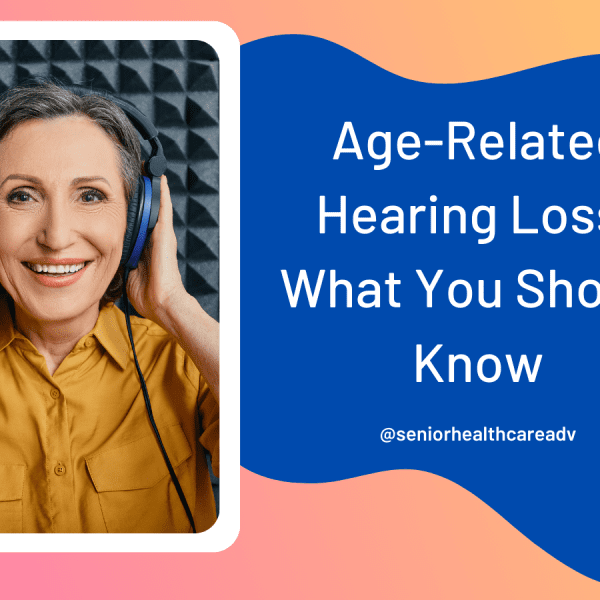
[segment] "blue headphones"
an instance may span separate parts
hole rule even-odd
[[[103,90],[94,90],[81,86],[64,86],[69,90],[79,96],[98,95],[106,97],[123,110],[126,115],[144,140],[148,141],[151,146],[151,155],[144,165],[144,173],[139,177],[135,192],[129,202],[127,218],[127,224],[120,264],[130,270],[137,267],[144,246],[156,224],[158,217],[160,202],[160,177],[166,172],[167,164],[162,145],[158,137],[158,132],[149,119],[131,103],[115,96]]]

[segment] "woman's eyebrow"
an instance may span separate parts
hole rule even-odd
[[[90,183],[96,181],[102,181],[108,185],[112,190],[112,187],[107,179],[101,176],[85,176],[83,177],[79,177],[72,180],[71,185],[74,186],[79,185],[83,183]]]
[[[41,181],[35,177],[21,174],[11,174],[4,179],[0,185],[0,187],[4,185],[7,181],[12,180],[24,180],[41,186]]]
[[[0,185],[1,188],[7,181],[14,180],[18,180],[27,181],[33,183],[37,185],[42,185],[42,181],[35,177],[27,175],[21,174],[11,174],[4,179]],[[90,183],[96,181],[102,181],[108,185],[112,190],[112,187],[107,179],[101,176],[85,176],[76,178],[71,181],[71,185],[75,186],[79,185],[83,183]]]

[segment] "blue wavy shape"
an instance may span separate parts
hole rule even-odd
[[[418,469],[446,477],[474,493],[548,553],[587,576],[600,580],[599,482],[596,473],[600,447],[597,373],[600,357],[598,308],[584,308],[576,292],[583,280],[600,280],[598,253],[600,199],[598,189],[600,123],[597,116],[599,56],[572,59],[492,79],[460,84],[434,84],[411,81],[390,73],[336,44],[308,36],[279,36],[242,46],[242,466],[265,477],[294,482],[325,482],[393,469]],[[385,426],[398,430],[482,430],[576,430],[573,442],[382,442],[379,435]],[[439,216],[443,206],[461,205],[469,218],[463,235],[453,226],[448,234],[428,231],[429,212],[417,215],[418,233],[384,234],[380,226],[384,206],[433,206],[429,196],[436,195]],[[403,160],[396,152],[386,169],[376,170],[367,152],[367,138],[375,131],[390,132],[393,143],[403,131],[417,132],[421,140],[443,140],[443,147],[422,147],[416,160]],[[323,293],[313,309],[304,297],[291,309],[281,271],[286,270],[294,288],[300,270],[306,270],[312,284],[324,269]],[[475,128],[477,157],[472,161],[458,148],[455,160],[448,160],[448,122],[469,122]],[[319,233],[319,198],[322,194],[333,211],[345,194],[349,213],[347,233]],[[513,383],[504,357],[543,356],[536,381]],[[496,206],[496,233],[490,244],[477,244],[486,236],[473,230],[469,220],[475,206]],[[532,310],[517,304],[519,294],[532,303],[536,296],[518,285],[518,273],[533,268],[544,275],[544,283],[533,282],[546,294],[543,305]],[[364,154],[362,162],[347,154],[332,160],[344,123],[351,121]],[[420,343],[425,354],[443,344],[435,359],[443,384],[426,371],[421,384],[416,381],[416,348]],[[519,157],[523,134],[534,130],[544,136],[545,160],[530,161]],[[493,384],[479,380],[475,362],[485,354],[496,354],[504,364],[501,377]],[[351,212],[360,205],[372,206],[378,216],[375,232],[363,236],[352,227]],[[447,293],[452,280],[466,280],[473,285],[474,302],[463,310],[450,305]],[[553,204],[563,207],[569,220],[565,231],[555,236],[543,230],[543,210]],[[483,132],[500,132],[506,145],[499,160],[483,160],[478,143]],[[353,308],[343,307],[343,288],[338,291],[337,309],[329,306],[329,270],[353,285]],[[373,279],[381,283],[381,308],[358,307],[359,282]],[[569,136],[587,131],[595,142],[589,160],[577,160],[569,154]],[[573,283],[573,308],[565,308],[565,288],[558,288],[556,308],[549,306],[549,271]],[[582,236],[573,230],[572,210],[583,205],[592,209],[593,232]],[[456,362],[457,382],[449,383],[448,353],[472,357],[472,382],[464,382],[464,363]],[[484,280],[487,300],[493,296],[495,280],[501,280],[501,308],[483,308],[477,301],[478,280]],[[415,270],[419,269],[431,280],[438,269],[444,269],[430,309]],[[513,196],[521,198],[521,227],[539,227],[539,235],[513,234]],[[399,308],[390,307],[384,282],[391,272],[403,282],[395,288]],[[555,123],[565,136],[557,139],[564,159],[553,159],[550,132]],[[516,123],[516,160],[509,160],[510,122]],[[585,298],[591,303],[594,289],[588,287]],[[556,211],[548,224],[558,227]],[[378,139],[374,148],[381,153],[383,141]],[[494,370],[488,361],[484,375]]]

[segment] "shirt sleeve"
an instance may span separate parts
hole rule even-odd
[[[219,405],[209,388],[204,378],[200,375],[200,383],[198,395],[198,409],[203,432],[199,438],[202,445],[210,454],[213,471],[216,477],[219,477]]]

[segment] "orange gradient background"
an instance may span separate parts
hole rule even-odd
[[[413,471],[392,471],[329,484],[293,484],[269,480],[241,468],[241,532],[234,546],[218,554],[82,555],[3,554],[0,560],[3,596],[27,598],[236,598],[266,599],[345,598],[474,599],[600,599],[600,585],[562,564],[524,537],[491,508],[460,486],[434,475]],[[295,33],[318,36],[340,44],[388,70],[411,79],[434,82],[458,82],[488,78],[568,58],[600,52],[600,2],[509,0],[497,4],[472,0],[372,1],[308,0],[296,4],[272,0],[210,2],[117,0],[89,3],[59,0],[4,4],[1,13],[3,20],[218,20],[234,28],[242,44],[266,36]]]
[[[487,78],[573,57],[597,53],[600,49],[598,26],[600,22],[600,4],[595,0],[504,0],[500,2],[486,2],[479,0],[373,0],[366,2],[355,0],[304,0],[300,2],[283,2],[279,0],[220,0],[216,2],[202,2],[187,0],[145,0],[105,0],[100,3],[59,0],[44,2],[38,0],[25,3],[5,2],[0,13],[3,20],[216,20],[227,24],[235,30],[242,44],[267,36],[296,33],[318,36],[340,44],[384,68],[408,78],[434,82],[455,82]]]

